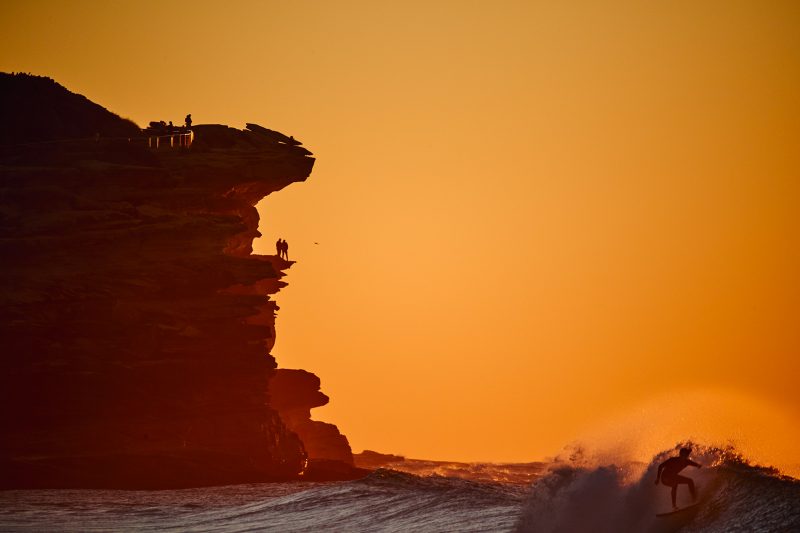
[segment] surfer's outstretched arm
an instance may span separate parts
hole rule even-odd
[[[703,467],[702,466],[702,465],[693,461],[687,459],[687,464],[694,467],[699,468]]]

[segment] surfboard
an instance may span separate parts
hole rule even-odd
[[[695,503],[673,511],[657,514],[656,513],[656,517],[664,517],[679,514],[697,508],[701,503]]]

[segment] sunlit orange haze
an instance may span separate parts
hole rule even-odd
[[[644,412],[648,436],[754,439],[779,451],[783,464],[796,463],[800,397],[800,2],[429,2],[30,2],[0,4],[0,69],[47,75],[142,125],[151,120],[181,120],[189,112],[197,123],[261,124],[299,138],[319,159],[310,180],[273,195],[261,204],[263,239],[255,244],[260,253],[273,253],[277,237],[288,239],[290,258],[297,260],[280,295],[276,356],[281,366],[315,371],[333,402],[314,416],[337,423],[357,451],[366,448],[433,459],[524,461],[551,455],[571,440],[606,424],[621,443],[641,437],[607,422]]]

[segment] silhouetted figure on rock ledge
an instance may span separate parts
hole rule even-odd
[[[187,114],[186,118],[185,119],[185,127],[188,128],[186,129],[191,128],[192,122],[191,114]]]
[[[276,249],[278,257],[288,261],[288,243],[284,240],[279,238],[276,242]]]

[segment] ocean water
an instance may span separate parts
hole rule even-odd
[[[655,468],[669,453],[656,456],[648,463],[590,465],[579,460],[546,464],[509,465],[442,463],[412,461],[403,467],[406,471],[379,469],[364,479],[350,482],[261,484],[167,491],[52,490],[0,492],[0,531],[180,531],[233,532],[256,531],[294,532],[344,531],[393,532],[439,531],[444,532],[624,532],[629,531],[800,532],[800,482],[770,469],[751,466],[733,451],[702,447],[692,457],[706,467],[688,472],[697,482],[701,498],[696,510],[661,519],[654,515],[669,509],[669,488],[654,485]],[[687,504],[686,487],[681,487],[679,504]]]

